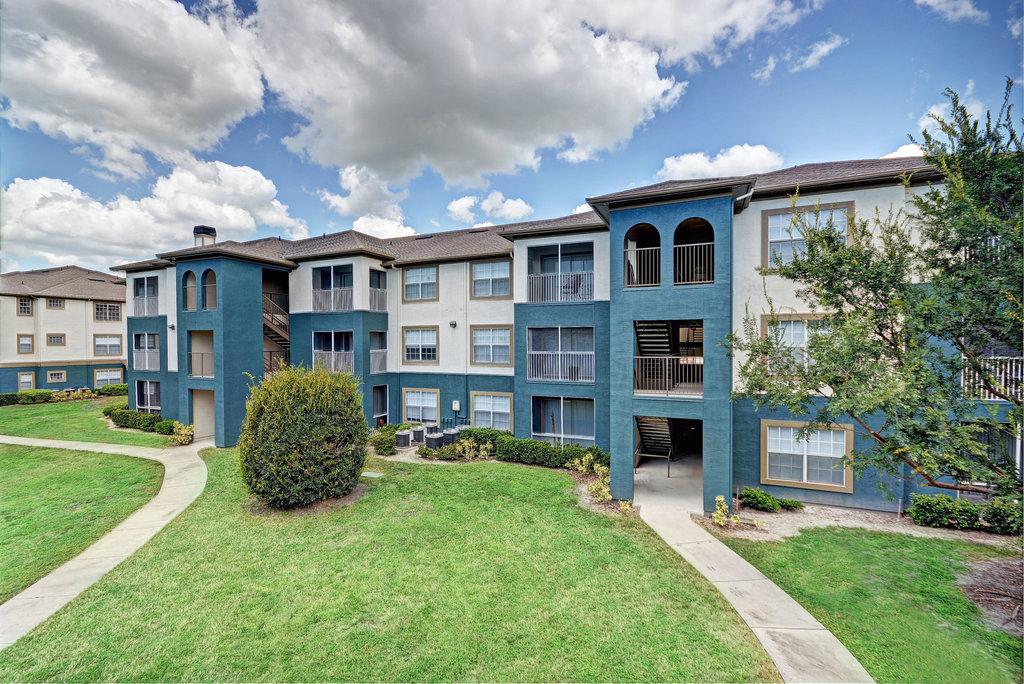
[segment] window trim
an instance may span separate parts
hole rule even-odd
[[[492,259],[485,259],[470,261],[468,265],[468,276],[469,300],[491,300],[495,301],[510,300],[513,298],[514,286],[513,280],[514,276],[514,270],[512,260],[508,258],[496,258]],[[508,277],[509,283],[509,291],[507,295],[494,295],[478,296],[474,294],[473,281],[473,267],[478,264],[483,264],[485,263],[507,263],[509,273]]]
[[[854,487],[853,467],[848,461],[845,466],[844,485],[841,486],[821,483],[801,482],[773,479],[768,476],[768,428],[773,427],[804,428],[808,425],[808,421],[790,421],[784,420],[762,419],[760,429],[760,483],[766,485],[852,494]],[[830,424],[818,429],[837,430],[845,431],[845,456],[849,456],[854,450],[854,426],[850,424]]]
[[[846,209],[848,218],[855,214],[855,204],[854,200],[815,204],[808,204],[771,209],[765,209],[761,211],[761,268],[770,273],[775,273],[776,269],[770,267],[770,245],[768,237],[769,233],[768,229],[769,217],[781,214],[812,212],[818,210]],[[847,228],[846,235],[848,245],[850,242],[850,232]]]
[[[413,422],[408,419],[407,406],[407,393],[412,392],[433,393],[436,397],[436,404],[437,418],[434,424],[440,425],[441,421],[440,390],[435,388],[402,387],[402,422]]]
[[[509,400],[509,432],[514,433],[515,428],[514,415],[515,411],[514,406],[514,393],[510,392],[484,391],[479,391],[475,390],[470,392],[470,410],[469,417],[471,426],[476,426],[475,417],[475,407],[476,399],[481,396],[502,397],[507,397]]]
[[[16,346],[15,344],[16,353],[22,355],[29,355],[35,353],[34,334],[28,333],[16,333]],[[22,337],[28,337],[31,341],[31,348],[27,351],[22,351],[20,343]]]
[[[66,298],[49,298],[49,297],[45,299],[45,305],[46,309],[53,310],[66,310]],[[60,306],[52,306],[50,302],[60,302]]]
[[[425,265],[412,265],[402,268],[402,288],[401,295],[403,304],[410,304],[430,302],[438,302],[440,293],[440,276],[438,264],[429,264]],[[433,269],[435,274],[435,296],[430,299],[423,298],[409,299],[406,296],[406,281],[408,272],[415,269]]]
[[[181,304],[181,310],[184,312],[197,312],[199,309],[199,280],[194,271],[190,270],[186,270],[182,276],[181,283],[181,291],[182,295]],[[189,307],[189,290],[192,289],[192,301]],[[191,276],[191,285],[188,283]]]
[[[26,296],[20,296],[16,298],[16,315],[24,317],[32,317],[35,311],[34,298]],[[21,306],[22,301],[29,301],[29,313],[22,313]]]
[[[21,378],[24,376],[29,376],[31,379],[31,385],[28,389],[36,389],[36,375],[34,371],[19,371],[17,374],[17,391],[22,391],[21,384]]]
[[[64,368],[59,370],[46,370],[46,384],[50,384],[67,383],[67,372]],[[51,379],[51,374],[60,374],[60,379]]]
[[[119,382],[109,384],[126,384],[124,367],[119,367],[117,368],[97,368],[93,370],[93,388],[97,388],[98,376],[100,372],[118,371],[119,375]]]
[[[567,436],[574,443],[579,440],[590,440],[596,447],[597,441],[597,401],[595,397],[588,397],[542,394],[532,394],[530,398],[530,433],[532,439],[537,439],[537,435],[558,439],[558,446],[565,446]],[[577,400],[590,401],[593,408],[594,428],[594,435],[590,436],[571,434],[566,434],[564,430],[564,418],[565,414],[564,405],[566,400]],[[534,399],[559,399],[559,433],[537,433],[533,431],[534,422],[533,407]]]
[[[468,341],[469,347],[469,364],[473,366],[482,366],[491,367],[510,368],[514,366],[515,348],[515,333],[513,324],[479,324],[479,325],[469,325],[469,337]],[[500,329],[508,330],[509,334],[509,363],[482,362],[475,361],[475,352],[474,333],[479,330],[495,330]]]
[[[411,325],[401,327],[401,347],[400,345],[401,356],[400,363],[404,365],[440,365],[441,353],[441,344],[440,327],[437,325]],[[406,332],[414,330],[431,330],[435,332],[436,338],[436,357],[434,361],[412,360],[408,360],[406,356]]]
[[[94,333],[92,343],[92,357],[120,357],[125,355],[125,351],[124,336],[119,333]],[[119,352],[112,354],[101,354],[96,351],[97,337],[117,337],[119,340]]]
[[[50,347],[55,346],[63,347],[67,346],[67,337],[66,333],[45,333],[45,338],[46,346]],[[60,336],[62,340],[60,343],[50,343],[50,336]]]
[[[101,301],[93,301],[93,320],[99,322],[120,322],[122,319],[123,303],[119,302]],[[97,307],[102,305],[105,306],[118,306],[118,315],[116,319],[106,318],[99,318],[97,315]]]

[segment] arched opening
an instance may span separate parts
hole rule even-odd
[[[635,225],[628,230],[625,236],[624,247],[624,278],[626,287],[643,287],[656,286],[660,284],[660,236],[658,231],[653,225],[643,223]]]
[[[217,309],[217,285],[215,272],[211,269],[207,269],[203,274],[201,280],[203,296],[203,308],[207,310]]]
[[[706,219],[694,217],[685,220],[676,227],[673,240],[674,248],[674,284],[705,284],[714,282],[714,229]]]
[[[197,307],[197,287],[195,274],[191,271],[188,271],[184,274],[182,283],[183,291],[183,309],[189,311],[194,311]]]

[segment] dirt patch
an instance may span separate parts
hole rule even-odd
[[[254,497],[249,497],[243,505],[245,510],[252,515],[261,516],[310,516],[323,514],[352,505],[367,493],[368,487],[364,484],[360,483],[348,494],[342,497],[337,497],[316,502],[307,506],[288,510],[278,510],[268,506]]]
[[[979,607],[987,623],[993,628],[1007,633],[1017,638],[1024,637],[1024,561],[1020,558],[999,558],[973,563],[968,572],[959,578],[958,583],[966,595]]]
[[[740,538],[754,539],[764,541],[771,539],[765,529],[750,519],[740,516],[740,521],[723,528],[717,525],[707,516],[693,513],[690,518],[700,526],[713,533]]]

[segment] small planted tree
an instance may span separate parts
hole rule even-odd
[[[343,496],[351,492],[357,483],[365,462],[368,431],[358,382],[352,375],[300,368],[282,368],[253,388],[247,403],[247,413],[239,443],[241,474],[250,492],[270,507],[281,509],[300,507],[325,499]]]

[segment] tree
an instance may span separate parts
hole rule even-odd
[[[912,208],[866,218],[851,216],[844,232],[817,210],[795,215],[791,231],[802,234],[805,248],[788,263],[774,266],[774,272],[793,283],[801,302],[821,317],[810,336],[805,354],[796,351],[780,338],[774,304],[769,300],[769,333],[764,335],[748,310],[741,331],[727,339],[726,348],[741,357],[737,397],[749,398],[759,407],[783,407],[809,420],[808,430],[841,420],[854,422],[872,441],[872,447],[851,457],[857,472],[870,465],[899,477],[908,470],[937,488],[984,492],[1020,492],[1021,480],[1008,454],[995,453],[986,443],[989,430],[1004,435],[1020,434],[1022,418],[1021,383],[1009,380],[985,359],[998,350],[1020,357],[1022,342],[1022,207],[1024,203],[1024,156],[1009,102],[1013,81],[1008,81],[1003,107],[980,122],[972,118],[955,92],[946,89],[951,108],[949,119],[933,115],[937,132],[923,131],[920,142],[926,163],[943,174],[942,182],[922,189],[912,177],[904,178]],[[978,403],[978,395],[1006,400],[1002,406]]]

